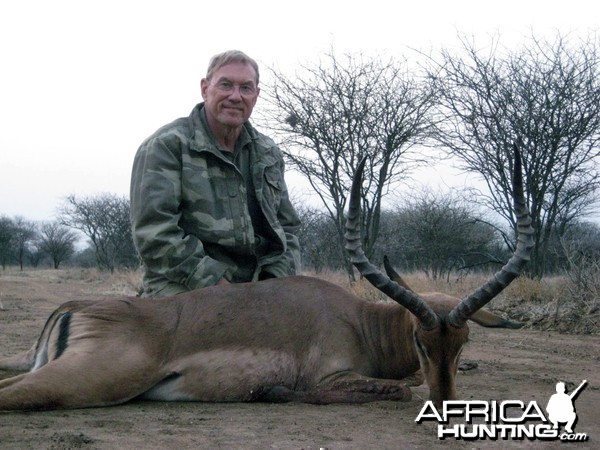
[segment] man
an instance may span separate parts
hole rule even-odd
[[[273,141],[256,130],[248,121],[259,95],[259,71],[256,62],[242,52],[233,50],[214,56],[210,61],[206,76],[201,82],[201,91],[204,102],[195,107],[189,117],[179,119],[161,128],[141,145],[134,160],[131,183],[131,218],[134,241],[145,267],[143,295],[149,297],[165,296],[220,283],[252,281],[295,274],[299,268],[300,256],[298,240],[295,235],[300,223],[297,215],[289,199],[284,177],[284,165],[281,152]]]
[[[566,394],[565,383],[559,381],[556,385],[556,393],[551,396],[546,407],[549,419],[553,424],[553,429],[557,429],[559,423],[566,423],[565,430],[568,433],[574,433],[572,428],[577,418],[573,404],[573,398],[579,390],[587,381],[584,380],[580,387],[570,395]]]

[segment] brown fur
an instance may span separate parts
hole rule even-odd
[[[417,318],[407,311],[406,314],[409,325],[415,332],[415,346],[419,360],[422,374],[430,389],[430,399],[437,403],[447,400],[457,399],[456,384],[456,378],[461,353],[468,339],[469,330],[466,325],[459,328],[453,326],[445,320],[448,313],[460,302],[458,298],[438,292],[431,292],[418,294],[435,312],[440,318],[440,326],[428,331],[422,328]],[[480,309],[471,316],[471,320],[484,327],[520,328],[522,324],[506,320],[484,309]],[[410,287],[393,268],[387,257],[384,257],[384,266],[388,276],[394,281],[406,289],[414,292]]]
[[[410,399],[410,392],[403,379],[415,375],[421,367],[433,399],[455,398],[455,379],[459,350],[467,340],[468,328],[425,331],[420,329],[413,316],[400,306],[366,302],[337,286],[319,279],[304,277],[291,277],[247,284],[211,287],[164,299],[115,298],[97,302],[69,302],[58,308],[47,322],[38,341],[29,352],[0,361],[0,368],[36,370],[0,381],[0,410],[70,408],[113,405],[138,397],[165,400],[226,401],[298,401],[321,403]],[[70,314],[65,351],[56,359],[60,325],[65,313]],[[437,311],[446,311],[455,298],[432,293],[427,299]],[[427,354],[417,351],[414,337]],[[437,361],[445,361],[443,368]]]

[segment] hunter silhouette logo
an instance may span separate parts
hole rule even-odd
[[[568,433],[573,434],[573,426],[577,419],[577,417],[573,403],[575,398],[581,390],[587,383],[587,380],[583,380],[577,389],[570,394],[566,394],[565,383],[559,381],[556,385],[556,394],[551,396],[546,407],[548,418],[553,423],[553,429],[558,429],[560,423],[566,423],[565,430]]]
[[[419,424],[425,421],[434,421],[438,423],[437,435],[440,440],[451,438],[469,440],[484,439],[541,440],[588,441],[587,433],[575,433],[573,429],[577,419],[574,401],[586,385],[588,380],[584,380],[571,394],[566,393],[565,382],[557,382],[556,393],[551,396],[546,407],[546,414],[536,401],[524,402],[520,400],[492,401],[472,400],[468,401],[456,400],[444,401],[440,407],[431,401],[426,402],[415,420]],[[564,424],[564,431],[560,431],[560,424]],[[451,419],[455,422],[464,422],[450,424]]]

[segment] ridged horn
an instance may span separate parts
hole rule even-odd
[[[531,225],[532,222],[524,195],[521,158],[519,151],[515,143],[514,149],[513,196],[514,209],[517,220],[517,243],[515,251],[510,259],[492,279],[465,298],[449,313],[448,318],[449,323],[456,327],[460,327],[465,324],[469,317],[489,302],[512,282],[520,273],[530,258],[531,250],[534,245],[534,231]]]
[[[360,162],[354,175],[352,186],[346,223],[346,231],[345,235],[346,243],[345,247],[349,254],[352,262],[362,275],[375,287],[411,312],[420,322],[422,327],[427,330],[435,328],[439,323],[439,318],[431,308],[417,294],[404,288],[393,281],[374,266],[367,258],[362,248],[360,226],[360,189],[362,182],[362,177],[366,161],[366,156]]]

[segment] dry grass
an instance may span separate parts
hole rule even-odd
[[[507,318],[525,323],[526,328],[542,330],[553,330],[565,333],[584,334],[600,334],[600,289],[591,289],[590,284],[580,285],[567,277],[554,277],[538,280],[520,277],[488,305],[489,309]],[[112,273],[95,269],[41,269],[20,271],[16,268],[10,268],[4,272],[0,271],[0,310],[2,307],[1,276],[33,277],[59,284],[84,283],[89,286],[89,290],[105,296],[134,296],[140,291],[142,284],[142,270],[122,270]],[[429,279],[422,273],[401,274],[406,281],[416,292],[443,292],[461,298],[472,292],[489,279],[483,275],[472,275],[450,281]],[[326,271],[318,273],[307,272],[304,274],[324,279],[339,285],[367,300],[377,302],[391,301],[362,278],[351,284],[346,274],[340,271]],[[600,273],[597,278],[600,285]]]
[[[524,323],[526,328],[541,330],[550,330],[575,334],[600,334],[600,298],[597,292],[591,293],[586,286],[585,295],[581,294],[582,287],[575,285],[566,277],[549,277],[541,280],[519,277],[486,307],[506,318]],[[422,273],[401,274],[406,281],[416,292],[442,292],[461,298],[469,294],[487,281],[490,277],[483,275],[472,275],[450,281],[429,279]],[[307,273],[322,278],[345,287],[357,295],[371,301],[389,301],[386,297],[374,288],[364,279],[351,284],[345,274],[340,272],[323,272],[318,274]]]
[[[5,271],[0,271],[0,283],[3,276],[19,277],[24,278],[34,278],[58,284],[81,283],[89,284],[91,289],[96,290],[103,295],[112,296],[135,296],[140,290],[142,286],[142,270],[127,270],[123,269],[112,273],[94,268],[43,269],[28,269],[21,271],[17,268],[10,267]]]
[[[77,281],[83,281],[91,283],[100,283],[104,288],[103,293],[109,295],[116,295],[135,296],[141,291],[142,285],[142,278],[143,274],[141,269],[136,270],[122,269],[111,273],[107,271],[102,271],[98,269],[89,268],[87,269],[73,269],[66,271],[65,280],[71,279]]]

